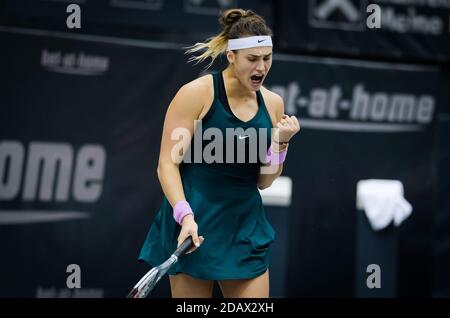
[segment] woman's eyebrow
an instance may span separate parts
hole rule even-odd
[[[259,55],[252,54],[248,54],[248,56],[254,57],[258,57],[263,56],[263,54]],[[273,54],[271,53],[264,55],[264,57],[267,57]]]

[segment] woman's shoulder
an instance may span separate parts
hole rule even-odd
[[[214,98],[214,94],[213,81],[212,76],[209,74],[197,78],[183,85],[178,91],[174,100],[179,101],[177,104],[182,105],[182,108],[197,114],[203,114],[205,110],[207,110],[211,104]]]
[[[205,101],[207,104],[213,95],[213,89],[214,91],[212,74],[206,74],[195,79],[183,85],[182,90],[189,91],[189,94],[194,94],[197,98]]]
[[[207,74],[202,76],[201,76],[183,85],[183,87],[191,90],[198,94],[207,94],[210,89],[213,88],[213,81],[212,74]]]

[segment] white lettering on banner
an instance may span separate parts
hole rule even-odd
[[[406,13],[396,12],[393,7],[382,7],[382,17],[381,21],[382,29],[402,33],[406,33],[410,32],[435,35],[439,35],[443,33],[444,29],[444,22],[439,16],[429,16],[418,14],[414,8],[408,8]]]
[[[47,202],[51,201],[64,202],[69,201],[69,191],[72,183],[72,197],[79,202],[93,202],[99,199],[101,194],[106,158],[106,153],[102,145],[85,145],[81,147],[76,155],[74,165],[74,149],[70,144],[60,143],[31,142],[28,149],[27,158],[25,163],[25,148],[19,141],[0,141],[0,200],[13,200],[19,195],[20,185],[23,175],[23,189],[22,200],[27,201],[36,201]]]
[[[68,74],[92,76],[93,75],[101,75],[109,69],[110,62],[108,57],[104,56],[100,56],[88,55],[83,52],[71,52],[63,53],[60,51],[51,51],[44,48],[41,53],[41,65],[49,71]]]
[[[305,109],[307,117],[301,118],[301,124],[303,128],[308,128],[355,131],[390,132],[415,131],[424,129],[427,124],[431,123],[434,117],[435,105],[435,98],[430,95],[415,96],[414,94],[398,92],[370,92],[365,88],[363,83],[357,83],[353,86],[351,99],[343,99],[343,88],[339,85],[333,85],[327,88],[319,87],[312,88],[307,96],[301,95],[302,91],[300,85],[296,82],[291,82],[285,86],[275,85],[270,88],[285,100],[285,109],[287,114],[296,115],[300,109]]]
[[[391,122],[415,122],[421,124],[427,124],[431,122],[433,118],[434,108],[434,98],[428,95],[424,95],[417,98],[411,94],[407,94],[395,93],[391,94],[381,93],[376,93],[371,96],[369,93],[365,92],[362,84],[357,84],[353,91],[353,104],[350,113],[350,119],[361,120],[386,121]]]

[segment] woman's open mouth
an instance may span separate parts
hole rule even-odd
[[[264,76],[265,75],[255,75],[251,76],[251,78],[252,84],[257,85],[261,84],[263,80]]]

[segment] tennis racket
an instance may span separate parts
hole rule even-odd
[[[188,250],[194,246],[193,241],[190,235],[176,250],[165,262],[158,266],[153,268],[144,275],[141,279],[134,287],[127,296],[127,298],[145,298],[155,286],[158,282],[177,261],[179,257],[185,254]]]

